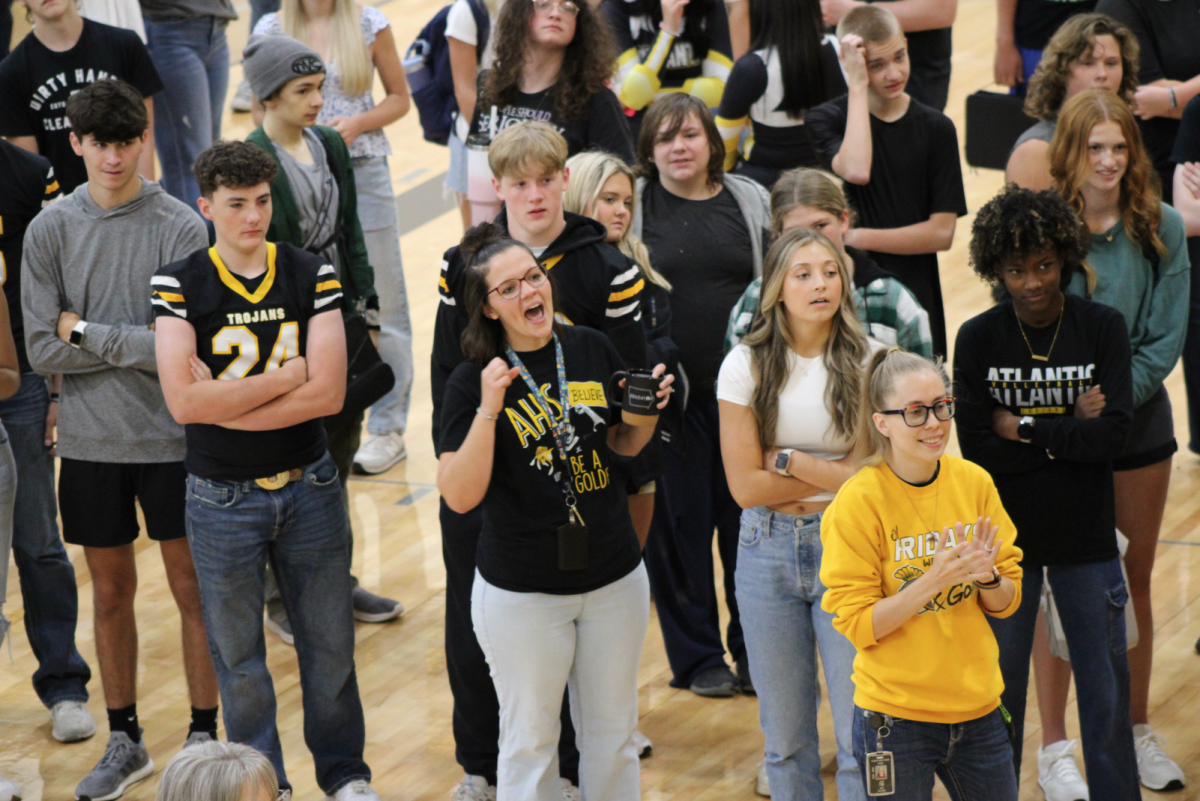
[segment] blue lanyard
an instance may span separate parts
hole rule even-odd
[[[582,518],[578,512],[576,498],[569,480],[563,475],[563,469],[569,465],[567,444],[575,439],[573,429],[569,421],[570,399],[561,344],[556,334],[552,336],[555,344],[556,368],[562,414],[561,420],[555,420],[552,403],[535,381],[522,361],[509,344],[505,343],[505,353],[511,364],[519,369],[522,378],[546,414],[561,464],[554,469],[553,477],[562,490],[570,516],[580,525],[584,525]]]

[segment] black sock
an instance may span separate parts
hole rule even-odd
[[[110,732],[125,732],[134,743],[140,742],[140,731],[136,703],[123,708],[107,710]]]
[[[195,732],[208,733],[215,741],[217,738],[217,723],[218,707],[214,707],[210,709],[202,709],[191,706],[191,722],[189,730],[189,734]]]

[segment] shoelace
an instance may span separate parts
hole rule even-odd
[[[358,795],[364,795],[367,793],[369,786],[369,782],[365,780],[359,779],[351,782],[346,786],[350,788],[353,794]]]
[[[120,742],[107,748],[105,753],[97,765],[97,769],[107,767],[123,764],[128,759],[132,744],[128,744]]]
[[[1151,731],[1136,738],[1136,750],[1140,752],[1146,751],[1146,760],[1155,764],[1163,764],[1171,761],[1163,751],[1161,746],[1168,742],[1155,732]]]
[[[1068,745],[1054,760],[1051,765],[1050,771],[1059,783],[1082,782],[1082,778],[1074,759],[1073,753],[1077,744],[1077,740],[1068,741]]]

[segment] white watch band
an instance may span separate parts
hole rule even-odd
[[[81,342],[88,324],[86,321],[81,320],[72,328],[72,334],[78,334],[78,337],[72,336],[71,338],[72,342],[70,344],[77,348],[81,347]]]

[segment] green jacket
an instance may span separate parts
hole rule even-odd
[[[373,268],[369,263],[365,242],[358,215],[355,177],[348,149],[340,134],[332,128],[318,125],[313,128],[322,138],[331,161],[340,195],[337,224],[341,234],[337,246],[342,268],[342,281],[346,308],[359,307],[358,302],[368,300],[376,295]],[[303,239],[299,225],[300,221],[298,208],[286,173],[281,166],[272,187],[273,216],[267,235],[268,240],[274,242],[286,242],[303,249]],[[279,163],[278,153],[263,128],[259,127],[248,136],[246,140],[267,152]],[[375,306],[376,301],[367,305]]]

